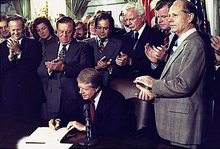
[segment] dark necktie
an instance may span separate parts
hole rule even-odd
[[[172,55],[175,51],[177,49],[178,45],[177,42],[178,44],[177,40],[176,40],[174,45],[172,49],[171,50],[170,55]]]
[[[104,49],[104,45],[102,40],[100,43],[100,48],[99,49],[100,53],[102,53]]]
[[[91,118],[91,122],[93,122],[95,113],[95,108],[94,101],[95,103],[94,99],[92,99],[90,105],[90,112]]]
[[[66,51],[66,46],[68,45],[63,45],[63,46],[60,52],[58,57],[62,60],[64,60]]]
[[[169,42],[169,35],[171,34],[170,31],[167,31],[165,35],[164,42],[165,47],[168,48]]]
[[[138,37],[139,33],[137,31],[134,35],[134,43],[135,45],[138,40]]]

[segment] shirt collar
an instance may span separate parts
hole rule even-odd
[[[108,44],[109,38],[106,38],[103,43],[104,46],[106,46],[107,42]],[[96,35],[96,39],[98,42],[99,45],[101,41],[101,40],[98,35]]]
[[[144,23],[144,24],[140,29],[138,32],[139,33],[138,36],[138,40],[140,38],[141,34],[142,34],[144,29],[146,25],[146,23]],[[133,32],[136,33],[136,31]]]
[[[97,96],[96,96],[94,100],[95,102],[94,101],[95,109],[96,110],[101,96],[102,92],[102,89],[101,92],[100,90]]]
[[[60,49],[62,49],[63,45],[63,44],[59,42],[60,43],[59,48]],[[66,46],[66,50],[68,50],[68,49],[70,45],[71,44],[67,44]]]
[[[178,46],[190,35],[196,31],[196,30],[197,29],[193,28],[187,31],[183,34],[177,39],[178,45]]]

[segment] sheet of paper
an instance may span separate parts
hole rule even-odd
[[[27,144],[34,143],[38,143],[40,144],[52,141],[54,141],[52,142],[56,141],[60,142],[63,137],[67,134],[69,130],[66,129],[66,127],[61,128],[57,130],[53,130],[48,127],[38,127],[29,137]]]
[[[39,127],[28,137],[22,138],[18,143],[18,149],[40,149],[66,149],[70,148],[73,144],[74,143],[60,143],[61,139],[67,134],[69,130],[66,129],[66,127],[61,128],[57,130],[53,130],[48,127]]]

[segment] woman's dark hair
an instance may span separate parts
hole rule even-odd
[[[50,22],[46,17],[42,16],[38,17],[34,20],[33,25],[33,29],[32,27],[33,31],[34,34],[39,36],[36,29],[38,27],[36,26],[42,23],[46,23],[45,24],[48,28],[50,32],[50,34],[54,36],[54,30]]]

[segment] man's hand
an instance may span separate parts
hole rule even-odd
[[[7,46],[9,49],[9,53],[8,58],[11,59],[12,59],[14,55],[18,54],[19,55],[20,54],[20,50],[18,41],[15,40],[11,38],[10,37],[7,41]]]
[[[152,93],[147,89],[143,87],[137,83],[136,82],[136,86],[139,90],[140,89],[139,95],[138,93],[135,93],[135,94],[137,97],[138,98],[142,100],[148,100],[146,101],[151,100],[154,98],[154,97]]]
[[[115,61],[118,66],[125,66],[126,64],[130,65],[131,63],[131,58],[129,58],[127,54],[125,54],[122,52],[119,53],[121,54],[117,56]]]
[[[152,88],[153,81],[155,80],[157,79],[155,79],[150,76],[142,76],[138,77],[132,82],[137,83],[141,83],[150,88]]]
[[[67,129],[71,129],[75,128],[80,131],[86,131],[86,126],[82,124],[77,121],[72,121],[68,123],[67,128]]]
[[[157,47],[157,48],[154,46],[150,47],[149,43],[148,42],[145,46],[145,54],[150,61],[155,65],[160,61],[166,61],[167,59],[167,48],[165,46]]]
[[[54,71],[63,71],[64,65],[62,61],[63,60],[61,60],[58,58],[50,62],[45,62],[46,67],[47,67],[49,72]]]
[[[168,56],[167,52],[167,48],[163,45],[160,45],[162,46],[157,48],[160,48],[157,56],[158,56],[158,60],[166,62],[167,60],[167,56]],[[155,49],[157,49],[156,47]]]
[[[211,43],[212,41],[211,46],[214,48],[215,52],[216,53],[220,56],[220,37],[218,36],[213,36],[211,39]]]
[[[57,120],[52,119],[47,123],[49,124],[49,128],[53,129],[51,130],[56,130],[60,128],[60,120],[56,119]]]
[[[95,65],[95,69],[99,70],[97,69],[103,69],[109,67],[111,65],[112,59],[110,59],[108,60],[106,56],[103,56],[98,62],[96,66]]]

